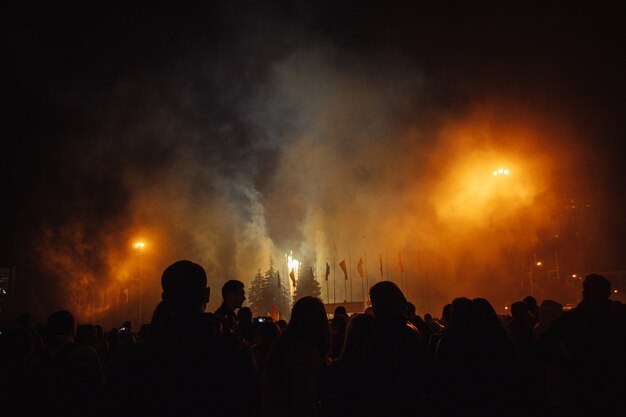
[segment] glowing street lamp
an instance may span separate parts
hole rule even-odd
[[[493,171],[493,176],[505,175],[509,175],[510,173],[511,172],[507,169],[503,168],[499,168],[499,169]]]

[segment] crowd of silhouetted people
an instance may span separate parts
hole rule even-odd
[[[99,325],[76,324],[71,311],[54,311],[44,324],[32,324],[27,313],[20,316],[15,329],[3,330],[0,340],[1,415],[72,416],[244,416],[248,417],[349,416],[623,416],[626,384],[626,309],[622,303],[610,299],[611,283],[603,276],[591,274],[584,279],[581,303],[566,311],[555,301],[543,300],[540,304],[531,296],[510,305],[510,315],[500,317],[486,298],[455,298],[436,318],[429,314],[419,317],[398,286],[389,281],[378,282],[370,288],[371,307],[364,312],[349,315],[344,307],[337,307],[330,319],[320,298],[302,297],[294,303],[289,321],[254,316],[249,308],[241,306],[245,300],[244,284],[232,279],[222,286],[222,305],[213,313],[205,312],[210,294],[205,271],[199,264],[181,260],[167,267],[161,276],[162,300],[156,307],[150,323],[135,331],[129,322],[106,333]]]

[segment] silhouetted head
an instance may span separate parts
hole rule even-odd
[[[304,340],[314,346],[322,356],[328,353],[330,341],[330,334],[326,312],[322,301],[315,297],[307,296],[298,300],[294,305],[292,309],[290,321],[285,330],[285,334],[291,338]]]
[[[475,314],[475,319],[477,324],[481,326],[488,327],[500,327],[501,323],[499,318],[493,307],[489,302],[489,301],[483,298],[476,298],[473,299]]]
[[[54,349],[58,348],[60,345],[60,340],[67,340],[72,341],[75,334],[75,322],[74,317],[71,312],[63,310],[52,313],[48,318],[46,326],[47,337],[46,344],[47,348]]]
[[[511,315],[513,319],[513,320],[517,320],[524,319],[528,318],[529,312],[529,308],[528,306],[525,302],[521,301],[515,301],[511,306]]]
[[[52,336],[68,336],[66,335],[74,336],[75,326],[75,322],[74,317],[70,311],[61,310],[53,313],[48,317],[47,324],[47,329],[48,333]]]
[[[161,284],[163,289],[162,298],[174,314],[184,312],[203,311],[205,306],[209,299],[210,290],[207,286],[207,277],[204,268],[200,265],[187,260],[180,260],[167,267],[164,271],[161,278]]]
[[[373,317],[366,314],[357,314],[350,319],[347,325],[345,339],[341,354],[340,359],[365,359],[371,356],[375,337],[374,325],[375,321]]]
[[[611,290],[611,285],[607,278],[603,276],[596,274],[588,274],[583,282],[583,300],[591,302],[600,302],[608,300],[610,296]]]
[[[370,290],[370,296],[375,317],[383,319],[393,319],[406,317],[407,311],[407,300],[398,286],[394,283],[390,281],[383,281],[375,284]]]
[[[449,323],[450,331],[465,331],[471,329],[475,322],[475,308],[473,302],[467,298],[463,297],[453,299],[450,312],[450,319]]]
[[[527,304],[528,307],[531,312],[535,311],[537,308],[537,300],[532,296],[526,296],[523,300],[523,302]]]
[[[253,315],[251,309],[248,307],[242,307],[238,310],[237,315],[237,319],[241,325],[242,324],[246,323],[248,324],[252,323],[252,319]]]
[[[346,308],[343,306],[337,306],[334,311],[334,316],[338,316],[339,315],[344,316],[347,318],[348,316]]]
[[[559,303],[555,301],[551,300],[543,300],[541,304],[540,317],[539,316],[540,321],[543,325],[548,326],[561,314],[563,310],[563,306]]]
[[[222,293],[223,301],[233,310],[240,308],[246,299],[245,294],[244,285],[241,281],[235,280],[229,280],[223,285],[222,289]]]

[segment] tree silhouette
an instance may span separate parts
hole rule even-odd
[[[294,302],[301,298],[305,296],[321,297],[321,287],[315,278],[313,270],[311,266],[307,263],[303,263],[300,269],[300,273],[296,285],[293,298]]]
[[[259,269],[252,282],[248,297],[251,309],[256,316],[267,316],[271,315],[272,307],[275,307],[281,317],[287,317],[290,309],[288,286],[286,289],[282,283],[279,271],[274,268],[274,259],[270,257],[268,270],[262,275]]]

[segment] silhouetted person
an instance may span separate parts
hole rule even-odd
[[[543,370],[541,377],[537,384],[538,394],[539,398],[546,413],[559,412],[559,410],[564,410],[565,406],[569,400],[567,396],[571,394],[570,381],[567,372],[546,360],[542,360]],[[534,326],[533,333],[533,340],[536,341],[550,328],[552,324],[563,312],[563,306],[558,302],[551,300],[543,300],[540,309],[539,323]],[[551,346],[552,354],[558,354],[559,346]]]
[[[94,350],[97,346],[97,340],[96,329],[94,325],[88,324],[84,324],[76,327],[76,334],[75,343],[78,345],[88,345],[94,347]]]
[[[331,348],[330,357],[334,359],[340,355],[342,349],[345,336],[345,331],[347,323],[349,319],[346,310],[344,306],[336,306],[333,317],[330,321],[331,339]]]
[[[242,386],[254,393],[251,369],[243,362],[235,338],[221,334],[219,320],[212,315],[204,312],[210,293],[204,268],[186,259],[174,263],[165,269],[161,278],[163,304],[158,307],[161,311],[155,315],[161,322],[156,325],[142,351],[141,368],[139,414],[148,416],[161,415],[171,416],[192,415],[220,415],[245,416],[250,415],[252,404],[248,397],[238,398],[235,386]]]
[[[375,384],[381,381],[372,381],[371,369],[375,361],[374,354],[375,332],[375,320],[372,316],[365,314],[358,314],[350,318],[346,328],[345,340],[341,354],[323,374],[321,389],[322,406],[326,417],[361,416],[379,416],[388,415],[386,406],[383,402],[371,400],[378,396],[378,390]]]
[[[506,412],[516,409],[519,405],[518,384],[518,375],[516,371],[516,353],[514,344],[490,302],[483,298],[476,298],[472,300],[474,307],[475,320],[474,327],[474,348],[477,371],[472,389],[476,392],[476,398],[479,402],[479,408],[483,415],[502,415]]]
[[[75,321],[71,312],[62,310],[52,313],[48,318],[46,328],[48,333],[46,345],[47,349],[47,355],[34,375],[33,381],[35,385],[34,396],[37,400],[32,402],[37,414],[52,415],[75,416],[84,415],[85,410],[89,410],[90,415],[98,416],[102,415],[103,373],[97,352],[94,347],[87,344],[75,344]]]
[[[524,298],[523,301],[528,307],[531,321],[532,324],[535,325],[539,322],[540,311],[540,307],[538,305],[537,301],[534,297],[529,295]]]
[[[431,330],[426,324],[426,323],[420,316],[416,314],[416,308],[414,304],[410,302],[407,302],[407,318],[410,323],[417,328],[425,342],[428,341],[433,332]]]
[[[611,291],[611,284],[605,277],[595,274],[586,275],[583,285],[582,301],[572,310],[563,312],[539,338],[538,345],[547,360],[564,370],[571,376],[572,392],[568,397],[570,401],[563,412],[575,416],[615,415],[623,411],[623,396],[626,388],[624,382],[626,342],[626,324],[623,309],[615,309],[609,298]]]
[[[515,356],[515,350],[507,333],[501,324],[497,315],[488,301],[483,299],[470,300],[466,298],[456,298],[451,305],[448,326],[438,345],[435,360],[435,393],[441,416],[464,416],[468,415],[495,416],[506,415],[516,404],[515,382],[513,373]]]
[[[272,321],[268,321],[266,322],[258,323],[254,330],[254,335],[253,340],[252,351],[257,369],[260,375],[262,374],[269,351],[274,342],[277,340],[281,333],[280,329],[276,323]]]
[[[308,296],[300,299],[294,304],[291,314],[291,320],[270,351],[263,372],[261,387],[261,417],[304,417],[320,415],[319,396],[319,388],[320,378],[325,365],[330,346],[330,339],[328,322],[324,305],[320,299]]]
[[[519,378],[520,398],[521,403],[527,412],[537,406],[539,401],[537,388],[540,383],[542,369],[540,363],[532,352],[533,342],[533,320],[528,305],[522,301],[516,301],[511,306],[511,319],[506,328],[510,335],[515,345],[517,353],[517,373]]]
[[[223,286],[221,291],[222,293],[223,301],[220,307],[215,312],[215,316],[219,318],[225,331],[229,331],[239,335],[238,321],[236,313],[236,310],[240,308],[246,299],[245,294],[244,285],[241,281],[235,280],[228,280]]]
[[[427,312],[424,316],[424,321],[426,325],[430,330],[430,335],[437,333],[441,333],[443,330],[443,326],[441,326],[438,322],[433,319],[431,314]]]
[[[375,321],[375,336],[374,353],[375,361],[371,369],[373,382],[378,390],[377,400],[386,408],[388,415],[401,416],[422,415],[427,411],[416,406],[416,402],[425,405],[421,400],[430,371],[426,357],[425,343],[418,330],[407,320],[407,301],[399,287],[391,281],[381,281],[370,288],[370,295]]]
[[[346,308],[345,307],[340,305],[341,306],[337,306],[334,311],[333,317],[341,316],[345,318],[346,320],[349,319]]]
[[[245,341],[251,345],[254,344],[254,332],[253,315],[251,309],[248,307],[241,307],[237,312],[236,316],[237,316],[238,325],[241,336]]]
[[[434,359],[439,342],[442,337],[446,331],[448,325],[450,321],[450,317],[452,306],[452,304],[446,304],[443,308],[441,318],[437,323],[439,326],[439,332],[433,333],[427,341],[427,352],[429,360],[432,362]]]
[[[281,332],[286,329],[287,325],[287,321],[283,319],[279,319],[277,322],[277,324]]]
[[[552,323],[562,314],[563,310],[563,306],[559,303],[555,301],[551,300],[543,300],[540,309],[539,322],[534,326],[533,331],[533,340],[536,340],[551,327]]]
[[[520,355],[527,355],[531,349],[532,343],[532,333],[534,324],[533,324],[528,305],[524,302],[518,301],[511,304],[511,322],[506,326]]]

